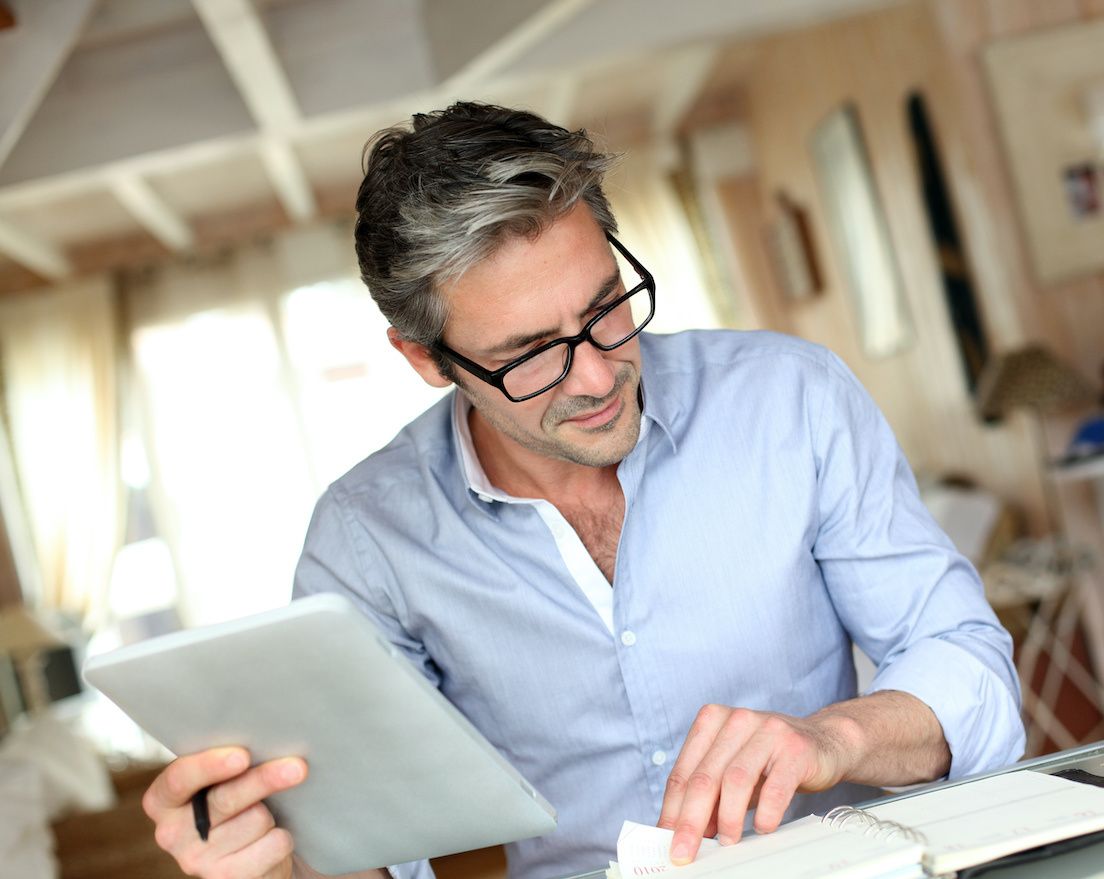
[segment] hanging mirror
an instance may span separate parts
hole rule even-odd
[[[855,106],[846,104],[833,112],[816,127],[812,136],[811,149],[815,171],[822,194],[829,231],[856,313],[863,350],[871,359],[891,356],[908,347],[914,340],[913,322],[905,296],[899,267],[891,242],[883,208],[872,175],[868,154]]]

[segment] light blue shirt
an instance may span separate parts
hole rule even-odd
[[[596,591],[592,572],[577,555],[578,538],[547,502],[506,497],[488,484],[471,449],[461,408],[447,397],[330,487],[317,506],[296,577],[295,596],[333,590],[349,596],[559,811],[555,833],[508,847],[511,875],[544,879],[602,867],[611,858],[623,819],[655,823],[668,774],[697,711],[709,702],[802,716],[857,694],[852,641],[874,660],[878,670],[870,690],[895,689],[913,694],[934,709],[952,752],[952,778],[1008,764],[1021,756],[1024,740],[1010,639],[987,604],[977,574],[936,525],[919,499],[912,473],[881,413],[842,362],[820,346],[770,333],[702,331],[642,338],[644,413],[642,437],[617,469],[627,504],[612,590]],[[823,795],[797,797],[788,817],[870,796],[869,790],[843,784]]]

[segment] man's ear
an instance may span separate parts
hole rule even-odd
[[[404,338],[395,327],[388,327],[387,332],[388,340],[393,347],[402,354],[411,366],[421,377],[428,384],[434,387],[442,388],[451,385],[452,381],[441,374],[438,368],[436,358],[424,345]]]

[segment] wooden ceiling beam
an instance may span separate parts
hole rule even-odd
[[[260,157],[269,178],[275,188],[279,199],[289,217],[298,222],[306,221],[317,215],[318,207],[310,183],[299,160],[290,144],[285,141],[273,138],[262,141],[260,148]]]
[[[73,266],[60,248],[29,234],[6,221],[0,219],[0,251],[6,254],[9,258],[37,274],[50,280],[57,281],[69,277],[73,272]]]
[[[17,263],[0,255],[0,302],[6,297],[32,292],[48,287],[51,282],[36,273]]]
[[[193,5],[258,126],[264,131],[286,133],[295,128],[301,119],[301,114],[286,74],[278,58],[260,17],[250,0],[192,0]]]
[[[195,242],[188,255],[202,257],[272,235],[291,226],[286,213],[274,198],[271,202],[248,205],[235,210],[194,217],[190,225]],[[180,258],[180,254],[170,250],[147,232],[141,231],[81,242],[70,246],[67,255],[73,277],[161,264]],[[49,290],[52,282],[41,274],[18,262],[0,259],[0,297]],[[347,185],[333,185],[319,190],[317,196],[319,209],[316,221],[345,220],[351,227],[353,219],[350,191],[357,183],[351,179]]]
[[[301,128],[302,115],[286,74],[259,15],[250,0],[192,0],[194,6],[261,132],[260,157],[279,198],[289,216],[298,221],[310,219],[318,210],[303,168],[290,144],[290,136]]]
[[[135,174],[119,173],[112,182],[111,191],[123,206],[149,233],[170,250],[179,252],[191,249],[195,242],[195,236],[186,222],[157,194],[146,180]]]
[[[474,55],[455,72],[448,76],[442,84],[440,89],[446,94],[457,94],[465,91],[502,71],[542,40],[569,20],[580,14],[594,0],[549,0],[543,6]]]

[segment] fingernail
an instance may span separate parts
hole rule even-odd
[[[679,866],[684,865],[690,862],[690,853],[689,848],[685,843],[680,843],[672,847],[670,855],[670,859],[672,863]]]
[[[719,843],[723,846],[728,846],[733,844],[736,842],[732,838],[725,835],[718,834],[717,839]]]
[[[243,771],[248,765],[248,759],[246,755],[239,751],[235,751],[228,755],[225,761],[225,766],[229,771],[238,772]]]
[[[290,783],[300,781],[303,777],[303,773],[302,766],[296,761],[289,761],[282,766],[280,772],[283,780]]]

